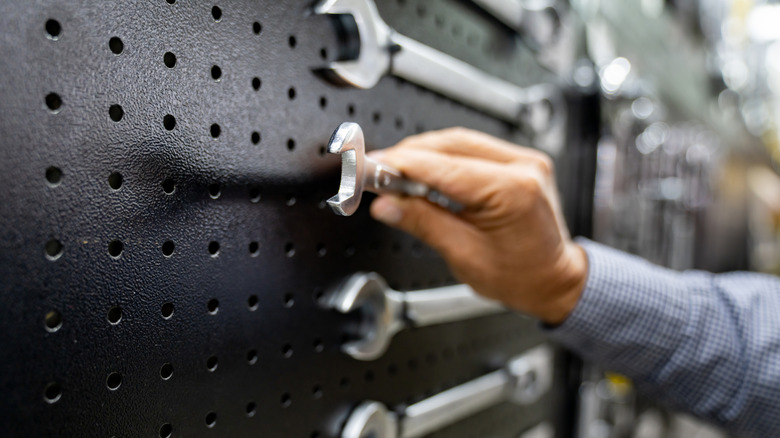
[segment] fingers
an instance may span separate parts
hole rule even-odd
[[[503,183],[501,175],[507,172],[506,166],[478,158],[468,158],[425,149],[408,148],[396,153],[387,152],[381,156],[381,161],[386,164],[397,169],[406,177],[414,181],[423,183],[459,203],[463,204],[468,208],[476,208],[483,207],[501,188]]]
[[[438,130],[408,137],[401,141],[396,147],[400,149],[413,148],[432,150],[460,156],[481,158],[487,160],[505,163],[525,159],[548,159],[544,153],[529,148],[525,148],[481,132],[460,127]]]
[[[379,197],[372,203],[370,211],[374,219],[407,232],[426,243],[446,258],[459,253],[466,246],[462,242],[475,234],[470,225],[462,221],[449,212],[420,198],[401,198],[389,195],[384,195]]]

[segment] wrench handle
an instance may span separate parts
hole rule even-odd
[[[458,285],[405,293],[404,300],[406,307],[406,317],[414,326],[426,326],[468,319],[507,311],[504,306],[497,302],[479,296],[468,285]]]
[[[397,33],[393,33],[390,38],[400,49],[392,58],[390,70],[392,74],[495,116],[516,125],[520,120],[522,106],[520,93],[522,89],[518,86],[498,78],[458,59]]]
[[[451,211],[457,213],[463,210],[464,206],[454,201],[437,191],[433,190],[425,184],[407,179],[397,170],[376,161],[366,156],[364,161],[366,180],[363,186],[365,190],[379,194],[387,193],[394,194],[399,194],[417,197],[424,197],[433,203]]]

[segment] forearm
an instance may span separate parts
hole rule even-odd
[[[587,241],[581,241],[589,256],[589,274],[586,287],[576,308],[563,324],[550,331],[551,336],[581,355],[610,369],[626,374],[634,380],[642,392],[654,398],[716,422],[736,432],[767,436],[780,429],[780,282],[776,278],[753,274],[719,276],[700,272],[679,273],[652,265],[647,262]]]

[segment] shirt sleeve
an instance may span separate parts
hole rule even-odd
[[[780,435],[780,278],[752,273],[714,274],[696,271],[678,272],[653,265],[644,260],[581,238],[580,243],[588,253],[589,273],[585,289],[575,309],[563,324],[546,330],[552,338],[588,360],[632,378],[640,393],[674,408],[683,410],[715,423],[740,436],[767,437]]]

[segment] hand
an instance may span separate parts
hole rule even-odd
[[[583,249],[572,242],[561,213],[551,159],[539,151],[517,146],[482,133],[461,128],[453,128],[408,137],[394,147],[380,151],[373,157],[399,170],[410,179],[424,183],[465,206],[465,211],[454,214],[423,199],[385,195],[376,199],[371,206],[371,214],[375,219],[406,231],[425,242],[440,253],[458,278],[486,297],[501,301],[507,306],[534,316],[549,324],[560,324],[571,313],[580,297],[587,277],[587,257]]]

